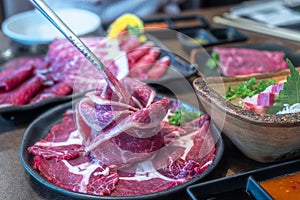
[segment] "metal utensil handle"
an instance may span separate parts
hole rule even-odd
[[[106,75],[104,71],[105,66],[85,44],[76,36],[73,32],[60,18],[47,4],[44,0],[31,0],[37,9],[55,26],[72,44],[90,61],[96,68],[100,70],[105,77],[104,77],[106,80]]]

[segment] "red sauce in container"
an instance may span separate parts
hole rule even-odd
[[[300,199],[300,172],[298,172],[298,173],[286,175],[284,176],[278,177],[260,182],[260,184],[270,195],[272,197],[276,200],[293,200]]]

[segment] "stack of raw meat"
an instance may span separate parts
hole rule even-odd
[[[36,143],[27,150],[34,155],[34,167],[46,178],[53,183],[73,191],[100,195],[123,196],[129,196],[153,193],[170,188],[190,180],[203,172],[213,161],[215,154],[215,143],[210,131],[210,123],[209,116],[205,114],[195,120],[176,126],[170,125],[166,119],[173,108],[168,98],[157,99],[154,91],[145,84],[135,79],[125,78],[120,82],[106,69],[109,81],[104,86],[92,92],[88,92],[84,98],[77,103],[74,119],[72,110],[65,114],[61,123],[54,126],[46,138]]]
[[[101,73],[93,66],[87,60],[68,40],[54,40],[49,46],[48,52],[45,56],[37,57],[26,57],[13,59],[4,65],[0,75],[0,106],[15,105],[20,105],[39,102],[52,97],[59,96],[64,96],[72,93],[76,93],[94,89],[104,83],[102,80]],[[84,38],[83,41],[96,55],[116,77],[120,79],[128,75],[128,76],[142,80],[160,78],[166,71],[169,65],[169,57],[159,58],[159,49],[155,47],[153,43],[149,42],[141,44],[136,37],[131,36],[120,41],[116,40],[110,40],[100,37]]]
[[[223,75],[228,76],[244,75],[256,73],[268,72],[275,71],[288,68],[288,64],[285,60],[285,56],[284,52],[278,51],[266,51],[244,48],[224,48],[218,47],[213,49],[218,55],[220,71]]]

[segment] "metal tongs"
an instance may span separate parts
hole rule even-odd
[[[31,0],[35,7],[53,24],[70,42],[99,70],[102,74],[106,82],[110,82],[106,74],[104,65],[96,56],[74,33],[61,19],[48,5],[44,0]]]

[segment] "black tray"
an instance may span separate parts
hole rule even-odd
[[[269,179],[283,175],[294,173],[300,171],[300,159],[295,160],[274,165],[260,169],[247,172],[229,177],[222,178],[190,186],[187,188],[187,192],[192,200],[206,200],[210,199],[217,200],[222,200],[245,199],[253,200],[255,199],[252,193],[257,193],[258,188],[252,188],[249,190],[247,190],[247,184],[249,180],[253,180],[260,181]]]
[[[285,53],[285,57],[291,60],[291,61],[294,65],[295,66],[300,66],[300,53],[295,50],[289,48],[280,44],[272,42],[264,42],[260,43],[254,43],[241,45],[231,46],[229,47],[236,48],[246,48],[259,50],[276,51],[281,51]],[[197,69],[200,71],[202,75],[206,77],[217,76],[222,76],[220,73],[217,68],[211,69],[209,69],[206,65],[207,60],[211,58],[210,56],[212,52],[212,50],[208,51],[198,49],[200,51],[196,51],[192,58],[193,62],[197,65]]]
[[[203,16],[199,15],[185,15],[187,16],[171,17],[170,19],[171,23],[170,28],[175,30],[180,31],[186,28],[204,28],[208,29],[210,26],[208,21]]]
[[[145,83],[152,84],[153,87],[159,87],[159,85],[163,85],[164,83],[169,82],[182,78],[188,78],[196,74],[197,72],[196,68],[188,61],[178,55],[176,55],[167,48],[167,47],[151,34],[147,34],[148,40],[153,41],[157,47],[161,49],[160,57],[166,56],[170,56],[170,65],[168,69],[165,74],[161,78],[153,80],[148,79],[144,81]],[[15,106],[10,106],[0,107],[0,115],[7,119],[17,119],[24,118],[30,112],[38,114],[54,106],[83,96],[85,92],[50,98],[38,103],[21,105]],[[28,56],[41,56],[46,54],[48,50],[48,46],[46,45],[31,46],[21,45],[17,45],[10,48],[11,49],[6,49],[0,52],[0,72],[1,70],[1,65],[6,62],[14,58]]]
[[[186,14],[188,15],[178,16],[168,16],[164,17],[146,18],[141,18],[145,26],[150,25],[152,30],[155,31],[155,24],[158,23],[158,24],[163,23],[165,28],[176,30],[178,31],[185,28],[204,28],[206,29],[210,27],[209,23],[206,18],[205,18],[201,15],[194,15]],[[106,35],[110,25],[111,23],[112,25],[113,21],[107,21],[102,24],[103,33],[101,34]],[[163,27],[159,26],[156,28],[160,29]],[[151,25],[153,24],[154,26]]]
[[[216,142],[216,152],[214,160],[212,164],[201,174],[195,178],[185,183],[179,185],[170,189],[155,193],[151,194],[135,196],[121,197],[105,196],[101,196],[79,193],[67,190],[56,185],[52,183],[47,180],[33,168],[33,158],[32,154],[29,154],[27,149],[35,143],[43,138],[48,134],[51,127],[55,124],[60,122],[66,110],[72,108],[72,104],[73,103],[69,102],[58,106],[53,109],[46,112],[36,119],[26,130],[23,136],[20,146],[19,154],[21,163],[28,173],[36,180],[41,184],[46,187],[57,193],[74,198],[85,199],[119,200],[120,199],[126,200],[155,199],[171,199],[171,197],[177,197],[185,194],[186,196],[185,190],[189,185],[201,182],[208,176],[212,173],[219,163],[222,157],[224,150],[224,143],[221,136],[220,137],[220,132],[212,122],[211,126],[211,132]],[[188,104],[181,102],[181,106],[183,109],[194,110],[199,110],[194,107]],[[171,99],[172,102],[177,100]]]
[[[204,47],[222,44],[236,42],[243,41],[247,40],[247,37],[236,29],[234,28],[213,28],[209,29],[197,28],[185,28],[187,29],[181,29],[177,36],[179,41],[180,41],[184,49],[189,53],[194,49]]]

